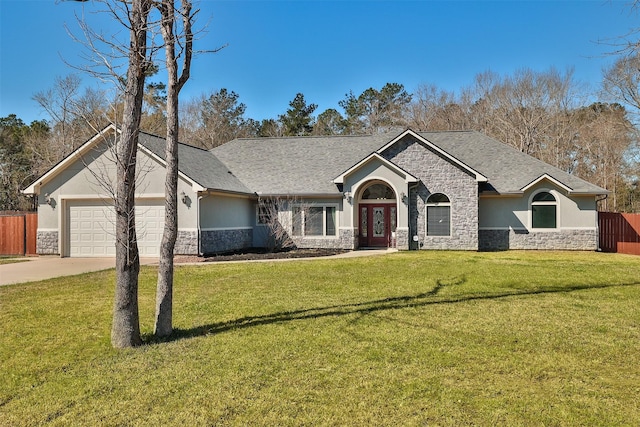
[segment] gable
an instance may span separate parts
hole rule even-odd
[[[213,189],[225,192],[240,193],[252,193],[228,169],[225,165],[208,151],[183,144],[179,144],[179,177],[190,185],[193,191],[204,191],[208,189]],[[109,125],[61,161],[23,190],[24,194],[40,194],[41,187],[54,180],[63,180],[67,177],[73,175],[72,171],[80,171],[95,159],[96,153],[106,153],[107,150],[100,146],[106,147],[114,143],[116,135],[120,131],[113,125]],[[163,168],[166,166],[165,157],[165,139],[142,132],[139,135],[138,151],[138,170],[146,168],[142,164],[140,153],[151,159]],[[99,168],[105,169],[110,162],[115,169],[115,165],[112,154],[110,159],[106,159]],[[164,194],[164,186],[160,192]],[[159,181],[164,183],[164,177]]]
[[[389,171],[401,177],[405,183],[416,182],[419,180],[418,179],[406,171],[381,156],[377,153],[373,153],[344,172],[334,179],[335,184],[343,184],[346,178],[358,174],[359,172],[367,176],[373,176],[378,178],[385,175],[385,171]],[[355,180],[362,179],[365,177],[356,178]],[[381,168],[383,172],[378,172]]]
[[[90,152],[97,144],[104,143],[109,139],[114,137],[116,130],[115,126],[109,125],[86,142],[73,152],[64,158],[51,168],[22,191],[25,194],[40,194],[40,190],[41,186],[52,180],[62,172],[78,161],[82,162],[82,158]]]
[[[545,173],[534,180],[528,184],[521,188],[521,190],[523,193],[536,186],[541,183],[548,182],[555,186],[560,188],[568,194],[572,193],[573,189],[564,184],[553,177],[546,173]]]
[[[409,139],[423,146],[432,152],[474,178],[478,182],[485,182],[489,180],[480,172],[468,164],[454,156],[437,145],[432,143],[427,139],[409,129],[408,129],[382,147],[376,152],[381,153],[386,153],[390,157],[394,157],[398,151],[401,151],[404,143]]]
[[[110,141],[102,140],[75,156],[66,158],[63,167],[58,168],[37,183],[36,194],[54,194],[58,197],[90,198],[94,197],[110,199],[114,195],[116,186],[117,168],[114,149]],[[137,154],[136,173],[136,195],[162,197],[165,191],[164,186],[166,172],[165,164],[141,148]],[[190,182],[179,176],[180,182],[186,182],[188,186],[192,186]]]

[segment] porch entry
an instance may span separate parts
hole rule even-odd
[[[394,247],[395,243],[394,239],[397,221],[397,209],[396,205],[395,194],[392,189],[383,184],[373,184],[364,191],[359,203],[359,247]]]

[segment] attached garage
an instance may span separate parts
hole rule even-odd
[[[115,212],[113,206],[105,201],[100,200],[75,200],[66,202],[66,235],[63,255],[73,257],[110,257],[115,256]],[[159,249],[163,231],[164,219],[164,207],[162,199],[141,199],[136,201],[136,228],[139,251],[141,257],[151,257],[159,255]]]

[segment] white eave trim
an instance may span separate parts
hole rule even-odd
[[[72,163],[82,158],[82,155],[95,146],[100,141],[104,138],[111,132],[120,132],[115,125],[111,124],[100,131],[85,143],[59,162],[43,175],[26,188],[22,190],[22,194],[39,194],[40,187],[45,183],[49,181],[66,168]]]
[[[384,165],[398,174],[404,177],[406,183],[414,183],[419,181],[418,179],[406,171],[384,158],[377,152],[371,154],[344,172],[332,181],[336,184],[343,184],[346,177],[366,164],[374,160],[378,160]]]
[[[554,178],[549,174],[545,173],[534,180],[530,183],[521,188],[520,191],[524,193],[525,192],[534,186],[545,180],[549,181],[556,186],[561,188],[569,194],[573,193],[574,191],[572,188],[566,185]]]
[[[432,149],[451,162],[474,176],[477,182],[487,182],[488,178],[453,156],[410,129],[407,129],[377,151],[377,153],[381,153],[385,150],[393,145],[406,136],[409,135],[415,138]]]

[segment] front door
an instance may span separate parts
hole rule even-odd
[[[361,204],[359,211],[359,229],[360,239],[359,243],[361,247],[387,247],[391,246],[391,236],[395,222],[395,206],[388,204]]]

